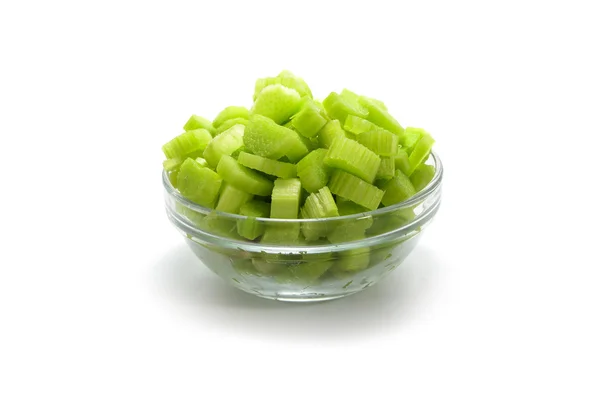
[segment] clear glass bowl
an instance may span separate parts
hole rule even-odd
[[[427,162],[435,166],[436,172],[431,182],[416,195],[407,201],[366,213],[325,219],[293,220],[253,218],[214,211],[186,200],[172,185],[167,173],[163,170],[163,178],[167,215],[176,228],[183,234],[187,243],[201,262],[227,282],[244,291],[261,297],[284,301],[320,301],[334,299],[356,293],[378,282],[401,264],[415,247],[424,228],[431,222],[440,205],[443,168],[438,156],[433,152]],[[237,232],[245,232],[245,236],[263,235],[254,240],[245,239]],[[319,238],[309,241],[304,237]]]

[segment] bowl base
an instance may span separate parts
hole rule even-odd
[[[352,291],[347,293],[337,294],[328,294],[308,293],[300,294],[297,292],[289,292],[291,293],[280,292],[272,294],[261,293],[257,291],[247,291],[238,287],[238,289],[262,298],[284,302],[305,303],[312,303],[333,300],[343,298],[359,292],[360,291]]]

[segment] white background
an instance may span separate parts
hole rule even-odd
[[[599,26],[594,1],[310,2],[249,2],[9,1],[0,2],[0,194],[0,399],[12,399],[263,398],[394,398],[533,399],[537,398],[600,399],[600,294],[598,160],[600,95]],[[250,105],[255,78],[277,74],[284,67],[305,78],[319,98],[344,87],[383,100],[403,125],[424,127],[433,134],[446,169],[442,209],[405,265],[379,285],[343,300],[311,305],[290,305],[259,299],[231,288],[200,266],[167,220],[163,207],[160,146],[178,133],[192,112],[212,118],[227,104]]]

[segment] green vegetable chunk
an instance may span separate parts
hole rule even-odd
[[[330,168],[324,164],[324,159],[327,154],[327,149],[317,149],[314,150],[301,160],[297,165],[297,173],[302,183],[303,188],[310,193],[316,192],[323,187],[326,186],[331,174],[331,168]]]
[[[270,217],[280,219],[297,219],[301,194],[301,184],[300,180],[296,178],[290,179],[280,179],[275,180],[272,196],[271,209]]]
[[[195,160],[188,158],[183,163],[180,168],[177,178],[177,187],[183,196],[194,202],[206,207],[213,207],[219,193],[222,182],[221,178],[218,174],[211,170],[198,164]]]
[[[288,88],[280,84],[276,84],[265,87],[259,94],[249,114],[257,114],[265,116],[280,124],[286,121],[299,110],[301,103],[301,97],[296,90]]]
[[[302,209],[301,214],[303,218],[308,219],[325,218],[339,216],[337,206],[327,185],[315,193],[310,194],[306,201],[306,202]]]
[[[406,175],[411,176],[415,169],[425,161],[429,156],[434,143],[435,143],[434,139],[426,132],[417,143],[409,157],[410,168]]]
[[[177,171],[181,165],[183,161],[183,159],[179,158],[172,158],[163,161],[163,169],[169,172],[173,171]]]
[[[365,207],[370,210],[376,210],[378,207],[385,192],[353,175],[341,170],[334,170],[328,186],[332,193],[348,199],[359,205]]]
[[[333,92],[323,101],[323,105],[327,113],[330,118],[339,120],[341,124],[344,124],[347,116],[350,115],[354,115],[362,118],[366,118],[368,114],[367,110],[352,98],[347,96],[342,96],[334,92]]]
[[[214,136],[218,136],[219,135],[223,132],[229,129],[233,126],[238,125],[242,125],[246,126],[248,123],[248,119],[244,118],[235,118],[224,121],[218,128],[215,128],[214,135]]]
[[[425,188],[428,184],[433,178],[435,174],[435,168],[431,165],[422,164],[418,166],[410,177],[411,182],[414,187],[416,192],[418,192]]]
[[[381,129],[380,127],[365,119],[352,115],[348,115],[345,121],[344,126],[344,130],[345,130],[355,135],[363,134],[362,133],[377,129]]]
[[[283,278],[284,282],[298,282],[307,284],[311,284],[317,281],[327,270],[333,266],[334,262],[330,259],[315,259],[313,260],[309,258],[308,260],[293,265],[289,265],[286,269]]]
[[[402,137],[401,143],[403,147],[409,156],[411,154],[414,148],[423,135],[427,133],[426,131],[420,128],[407,127]]]
[[[374,104],[378,106],[383,110],[388,111],[388,109],[386,105],[381,101],[373,98],[370,98],[370,101],[374,103]]]
[[[259,115],[251,115],[245,132],[243,141],[247,151],[259,156],[274,159],[280,159],[296,145],[295,142],[297,133],[292,130],[279,125],[269,118]]]
[[[292,178],[296,177],[296,165],[278,161],[255,155],[241,151],[237,159],[240,164],[252,169],[281,178]]]
[[[249,111],[246,107],[238,106],[229,106],[222,110],[213,121],[212,125],[217,128],[227,120],[235,119],[239,118],[247,120],[249,115]]]
[[[232,220],[219,215],[214,211],[204,217],[200,222],[199,227],[204,230],[215,234],[220,236],[224,236],[236,240],[241,240],[242,238],[237,232],[236,226],[236,222]]]
[[[416,193],[415,189],[408,177],[399,170],[396,171],[395,177],[380,185],[380,188],[386,192],[381,201],[383,205],[387,206],[401,202],[408,199]]]
[[[214,138],[208,145],[204,151],[203,155],[211,168],[216,168],[220,161],[221,157],[225,155],[229,156],[244,145],[244,125],[234,125],[234,126]]]
[[[370,237],[377,236],[400,228],[414,219],[415,214],[412,208],[404,208],[390,213],[384,217],[381,216],[375,219],[374,223],[367,231],[367,235]]]
[[[397,135],[402,136],[404,132],[404,130],[397,120],[388,113],[378,102],[366,97],[361,96],[359,100],[360,104],[368,110],[368,116],[365,118],[373,123]]]
[[[204,167],[209,167],[208,163],[204,158],[200,157],[196,157],[195,160],[198,164]]]
[[[341,196],[336,196],[336,202],[338,209],[340,215],[343,216],[363,213],[370,211],[368,209],[351,201]]]
[[[326,236],[331,244],[347,242],[364,239],[366,230],[372,225],[373,221],[372,217],[368,216],[366,217],[362,217],[356,220],[351,220],[337,226]]]
[[[258,222],[255,218],[267,218],[270,214],[270,204],[257,200],[251,200],[242,205],[239,211],[240,215],[250,217],[246,219],[237,221],[237,226],[238,234],[243,237],[250,240],[254,240],[263,234],[265,229],[264,224]]]
[[[299,242],[300,238],[300,223],[287,223],[284,225],[275,225],[267,226],[263,235],[260,242],[266,244],[295,244]]]
[[[341,127],[340,120],[329,120],[325,125],[318,133],[318,142],[321,147],[325,148],[329,148],[336,137],[340,136],[345,137],[346,133]]]
[[[355,272],[366,269],[369,265],[370,258],[370,254],[369,249],[359,248],[345,251],[339,253],[338,259],[336,263],[332,268],[332,272],[336,273],[339,272]]]
[[[177,179],[179,171],[180,170],[176,170],[168,173],[168,177],[170,182],[172,186],[176,188],[177,186]]]
[[[339,224],[326,236],[330,243],[339,243],[357,240],[365,238],[365,231],[371,227],[373,223],[373,218],[369,216],[356,217],[358,218],[346,221],[342,224]],[[336,202],[339,214],[342,216],[360,214],[370,211],[368,209],[342,197],[338,196]]]
[[[327,154],[324,160],[324,164],[328,166],[346,171],[370,183],[372,183],[377,173],[381,161],[378,155],[373,152],[366,147],[355,141],[344,137],[337,137],[334,141],[329,149]]]
[[[357,136],[357,141],[377,154],[381,156],[392,156],[397,153],[398,143],[398,138],[395,134],[383,129],[380,128],[365,132]]]
[[[184,131],[187,131],[199,129],[207,129],[212,135],[214,132],[214,128],[211,122],[207,119],[197,115],[192,115],[183,127]]]
[[[376,180],[388,180],[394,177],[395,171],[395,157],[381,157],[381,163],[376,175]]]
[[[409,156],[408,155],[405,149],[400,145],[398,147],[397,154],[394,156],[395,168],[401,170],[405,175],[409,172],[410,168]]]
[[[292,117],[291,123],[295,130],[305,137],[311,138],[315,136],[323,127],[328,121],[321,115],[321,111],[315,103],[310,99],[306,99],[303,104],[299,112]]]
[[[252,194],[262,196],[266,196],[271,194],[273,187],[273,182],[256,172],[239,164],[235,159],[227,155],[223,155],[217,167],[217,172],[226,182],[239,189]]]
[[[256,81],[253,100],[256,100],[258,96],[262,91],[265,88],[270,85],[279,84],[297,91],[301,97],[306,97],[312,98],[312,94],[310,88],[302,78],[296,76],[292,73],[284,69],[277,77],[261,78]]]
[[[199,151],[203,151],[208,146],[212,139],[211,134],[205,129],[197,129],[193,130],[190,130],[176,137],[167,143],[162,147],[163,152],[168,159],[178,158],[184,160],[189,154]]]
[[[339,215],[336,203],[328,187],[325,186],[316,193],[310,194],[301,210],[301,215],[303,219],[312,219],[334,217]],[[333,224],[327,224],[324,222],[307,222],[302,225],[302,233],[307,240],[314,240],[326,236],[328,232]]]
[[[289,150],[284,155],[292,162],[297,162],[301,160],[305,156],[309,153],[312,148],[312,145],[309,139],[303,137],[296,132],[292,130],[292,134],[290,140],[290,146]]]
[[[221,188],[221,190],[218,202],[216,208],[217,211],[220,211],[234,214],[239,212],[241,206],[252,199],[253,195],[243,191],[227,183],[224,183]]]

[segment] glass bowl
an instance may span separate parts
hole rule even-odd
[[[417,194],[407,201],[361,214],[323,219],[280,219],[254,218],[219,212],[201,206],[186,199],[172,186],[167,173],[162,171],[167,215],[176,228],[183,234],[187,243],[203,264],[230,284],[244,291],[265,298],[283,301],[311,302],[335,299],[359,292],[378,282],[399,266],[415,247],[424,229],[432,220],[440,205],[443,168],[438,156],[433,152],[426,163],[434,165],[436,172],[431,182]],[[239,233],[247,237],[257,237],[253,241],[243,237]]]

